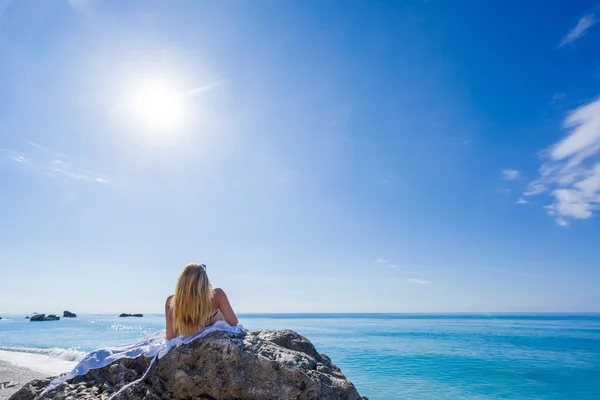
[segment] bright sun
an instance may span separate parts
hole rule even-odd
[[[186,117],[186,108],[185,95],[178,91],[176,85],[166,79],[150,79],[137,82],[128,89],[127,104],[128,114],[135,122],[135,124],[145,130],[163,134],[173,133],[180,129]]]

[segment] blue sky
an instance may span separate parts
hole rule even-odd
[[[600,209],[600,9],[597,1],[547,2],[408,1],[404,2],[286,1],[241,2],[76,0],[32,1],[0,0],[0,312],[160,312],[182,267],[189,262],[206,262],[213,283],[225,289],[238,312],[455,312],[600,311]]]

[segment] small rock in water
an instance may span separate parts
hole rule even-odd
[[[77,316],[76,314],[69,311],[64,311],[63,313],[63,317],[66,318],[76,318]]]
[[[123,313],[118,316],[120,317],[143,317],[143,314],[133,314]]]
[[[31,322],[46,321],[57,321],[61,318],[53,314],[47,316],[44,314],[37,314],[33,316],[30,319]]]

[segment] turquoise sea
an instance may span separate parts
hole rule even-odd
[[[357,387],[360,393],[373,400],[408,399],[499,399],[600,400],[600,315],[411,315],[389,314],[327,315],[323,314],[301,315],[264,315],[240,315],[240,321],[247,329],[293,329],[309,338],[321,352],[327,353]],[[160,315],[147,315],[142,318],[122,318],[106,315],[81,315],[75,319],[62,319],[56,322],[31,323],[20,314],[0,319],[0,358],[26,366],[42,368],[49,373],[68,369],[87,352],[97,348],[126,343],[164,328],[164,317]]]

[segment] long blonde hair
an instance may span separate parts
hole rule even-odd
[[[214,293],[209,281],[204,265],[200,264],[188,264],[183,270],[178,280],[175,292],[170,304],[171,311],[173,319],[173,328],[178,334],[186,336],[190,335],[207,325],[214,310]]]

